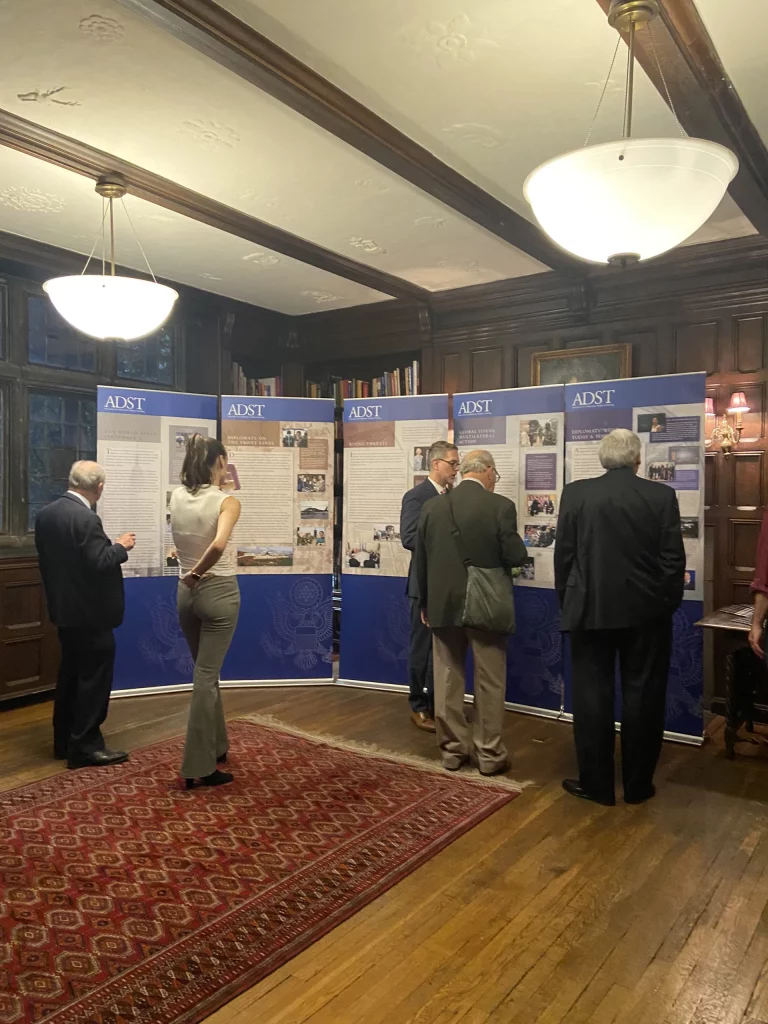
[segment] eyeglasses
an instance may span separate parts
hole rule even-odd
[[[452,469],[457,470],[460,466],[460,462],[456,460],[448,460],[440,458],[434,461],[440,461],[444,462],[449,465]]]
[[[497,469],[494,466],[493,469],[495,476],[495,482],[499,482],[501,478],[501,476]]]

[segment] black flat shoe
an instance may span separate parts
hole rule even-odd
[[[511,767],[511,761],[507,758],[503,763],[490,771],[486,771],[482,769],[478,769],[480,774],[485,777],[491,777],[501,775],[509,771]]]
[[[605,806],[615,806],[615,797],[600,797],[589,793],[583,788],[578,780],[570,779],[565,779],[562,784],[563,789],[571,795]]]
[[[127,761],[129,756],[126,752],[120,751],[101,750],[88,754],[71,757],[68,761],[67,767],[70,769],[78,769],[88,767],[106,766],[119,764]]]
[[[217,770],[207,776],[201,778],[199,781],[199,786],[216,786],[234,782],[234,775],[230,773]],[[198,783],[196,779],[186,778],[186,789],[192,789],[197,787]]]
[[[650,785],[650,789],[640,794],[627,794],[625,791],[624,799],[625,803],[634,805],[635,804],[640,804],[652,798],[656,795],[656,790],[654,785]]]

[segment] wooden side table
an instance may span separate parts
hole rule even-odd
[[[735,755],[735,744],[739,742],[759,742],[754,739],[755,698],[760,680],[760,663],[749,646],[746,639],[752,624],[752,610],[750,605],[723,607],[704,617],[695,624],[706,629],[722,631],[726,645],[726,719],[725,734],[726,756],[732,760]],[[738,737],[738,731],[743,724],[750,735],[747,739]]]

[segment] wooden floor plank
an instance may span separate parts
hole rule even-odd
[[[573,774],[572,732],[566,723],[507,714],[504,735],[513,756],[513,775],[532,784],[522,795],[285,966],[211,1016],[208,1024],[555,1024],[736,1024],[768,1019],[768,748],[750,747],[732,763],[724,758],[722,720],[712,721],[704,748],[665,745],[658,777],[658,797],[646,806],[608,809],[570,799],[560,788],[561,777]],[[228,717],[263,713],[305,730],[438,760],[434,737],[412,728],[403,696],[337,687],[297,688],[228,689],[223,696]],[[55,775],[63,766],[51,760],[50,703],[41,702],[0,713],[0,789]],[[108,720],[109,745],[131,750],[184,732],[188,708],[188,693],[113,699]]]

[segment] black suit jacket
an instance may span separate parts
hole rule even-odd
[[[102,630],[117,628],[122,622],[124,613],[124,587],[120,565],[128,559],[128,552],[120,545],[111,543],[105,533],[99,516],[73,495],[65,494],[41,510],[36,519],[35,540],[51,620],[57,627]]]
[[[485,568],[503,567],[508,570],[521,566],[527,558],[527,551],[517,529],[517,516],[514,503],[505,497],[489,492],[477,482],[465,479],[452,493],[450,505],[447,499],[425,503],[420,519],[415,557],[420,606],[426,608],[430,626],[436,628],[462,625],[467,573],[454,538],[451,507],[461,535],[465,552],[473,565]]]
[[[406,594],[412,598],[418,598],[418,590],[415,567],[415,554],[418,530],[422,509],[426,502],[433,498],[440,497],[431,480],[427,479],[408,491],[403,497],[401,509],[400,528],[401,543],[412,554],[406,588]]]
[[[607,471],[603,476],[566,485],[562,493],[555,549],[555,583],[562,611],[561,628],[565,631],[626,628],[637,626],[664,615],[671,616],[682,602],[685,566],[685,557],[676,492],[666,485],[640,478],[630,468]]]

